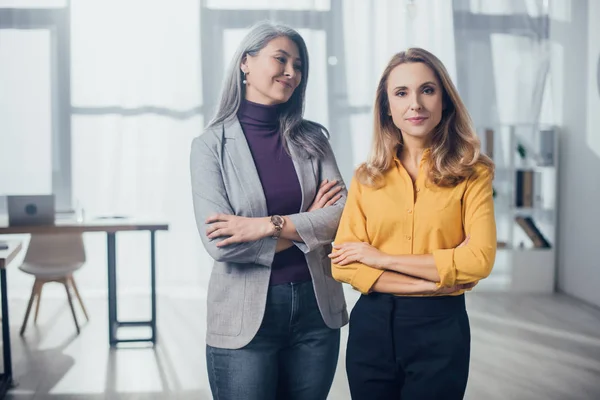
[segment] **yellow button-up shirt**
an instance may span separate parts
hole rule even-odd
[[[378,190],[361,184],[353,177],[335,241],[336,245],[347,242],[366,242],[385,253],[393,255],[411,255],[432,254],[441,279],[440,285],[450,287],[456,284],[462,284],[481,280],[489,275],[494,263],[497,246],[492,184],[493,174],[484,167],[478,165],[470,178],[451,188],[438,187],[427,179],[427,158],[425,154],[420,164],[418,176],[415,183],[397,158],[394,164],[384,175],[385,185]],[[362,293],[367,294],[384,271],[359,263],[353,263],[343,266],[332,264],[332,274],[336,280],[348,283]],[[457,248],[468,234],[470,238],[467,245]],[[461,290],[452,294],[459,295],[465,291]]]

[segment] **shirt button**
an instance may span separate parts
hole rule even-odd
[[[411,236],[407,235],[406,238],[407,240],[411,240]]]
[[[408,209],[407,212],[410,214],[412,214],[413,210],[412,209]]]
[[[420,188],[416,188],[416,192],[420,192]]]

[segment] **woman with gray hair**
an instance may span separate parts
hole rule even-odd
[[[218,110],[203,134],[193,140],[190,160],[195,217],[203,245],[214,260],[208,291],[208,309],[206,358],[211,390],[215,399],[300,399],[313,400],[326,399],[333,379],[339,354],[340,328],[347,323],[348,315],[341,285],[332,278],[329,254],[345,202],[347,193],[327,138],[328,131],[319,124],[302,119],[309,67],[308,53],[303,38],[290,27],[264,22],[253,27],[237,49],[226,76]]]

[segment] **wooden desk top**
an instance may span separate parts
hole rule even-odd
[[[7,234],[22,234],[45,233],[72,233],[95,232],[141,231],[160,230],[165,231],[169,229],[168,223],[157,221],[152,221],[123,218],[117,219],[91,219],[80,222],[68,219],[57,219],[55,225],[17,226],[8,226],[8,219],[0,219],[0,235]]]
[[[21,242],[13,241],[7,241],[9,248],[5,250],[0,250],[0,269],[3,269],[10,264],[10,263],[18,254],[22,248]]]

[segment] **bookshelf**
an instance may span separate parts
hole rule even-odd
[[[556,268],[557,209],[558,133],[556,127],[527,124],[489,126],[478,130],[484,152],[492,157],[496,165],[496,174],[494,180],[494,195],[498,242],[498,248],[496,260],[492,274],[478,285],[475,290],[486,291],[505,291],[535,293],[550,293],[554,291]]]

